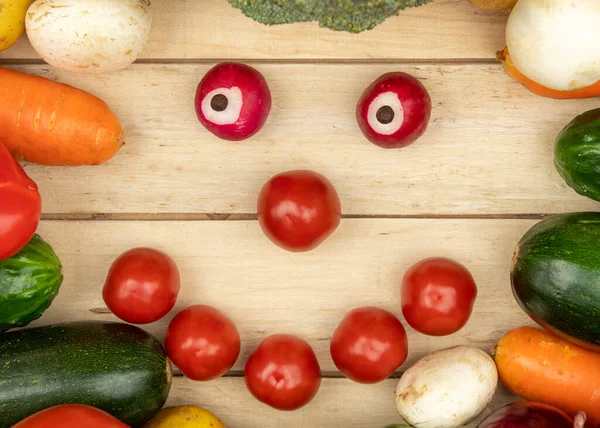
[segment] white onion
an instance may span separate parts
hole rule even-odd
[[[515,67],[524,75],[535,82],[554,90],[570,91],[591,86],[600,80],[600,0],[520,0],[510,14],[506,30],[507,47]]]

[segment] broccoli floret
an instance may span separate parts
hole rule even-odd
[[[268,25],[275,25],[299,22],[318,21],[320,25],[337,31],[345,31],[356,33],[371,29],[380,24],[390,16],[397,15],[400,10],[410,7],[421,6],[434,0],[228,0],[233,6],[239,8],[247,16],[261,23]]]

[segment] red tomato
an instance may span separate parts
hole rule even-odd
[[[147,324],[158,320],[165,316],[174,306],[180,289],[180,279],[179,272],[175,263],[169,256],[160,251],[148,248],[135,248],[124,253],[114,261],[109,271],[103,290],[103,297],[106,304],[114,315],[127,322],[135,324]]]
[[[12,156],[5,146],[0,143],[0,261],[11,257],[23,249],[33,236],[38,226],[41,213],[41,198],[36,183],[28,177],[24,170]]]
[[[313,350],[307,342],[293,335],[272,335],[262,341],[249,358],[245,367],[245,379],[247,387],[253,396],[260,401],[276,409],[289,411],[298,409],[309,403],[318,392],[321,381],[320,366]]]
[[[401,301],[403,315],[410,326],[421,333],[433,336],[445,336],[456,332],[462,328],[470,318],[477,293],[477,287],[471,274],[464,266],[452,260],[444,258],[430,258],[422,261],[411,267],[405,275],[402,282]]]
[[[129,428],[129,426],[117,420],[117,419],[105,412],[90,406],[74,404],[57,406],[43,410],[29,417],[13,426],[13,428],[112,428]]]
[[[296,252],[307,251],[315,248],[332,234],[340,223],[341,211],[341,204],[336,191],[332,184],[322,175],[311,171],[288,171],[275,176],[265,184],[260,194],[257,207],[259,223],[265,234],[277,245],[287,250]]]
[[[388,311],[374,307],[362,307],[350,311],[335,330],[330,345],[331,356],[337,368],[350,379],[362,383],[374,383],[379,382],[387,378],[404,363],[407,357],[408,347],[406,331],[398,318]]]
[[[198,381],[207,381],[220,377],[230,370],[235,363],[240,353],[240,338],[237,328],[232,320],[215,308],[203,305],[195,305],[187,308],[178,313],[168,326],[165,339],[165,346],[169,357],[173,362],[188,378]]]

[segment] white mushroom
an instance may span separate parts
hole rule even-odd
[[[152,23],[149,0],[38,0],[29,8],[26,18],[26,31],[32,46],[45,61],[56,68],[76,73],[104,73],[123,69],[135,61],[144,49],[149,39]]]
[[[452,428],[459,427],[473,419],[483,411],[493,398],[498,382],[497,370],[493,359],[480,349],[466,346],[459,346],[435,352],[423,358],[405,372],[399,381],[396,391],[396,401],[398,413],[410,425],[417,428]]]

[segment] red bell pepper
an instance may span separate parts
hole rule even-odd
[[[39,224],[41,212],[41,198],[36,183],[29,178],[21,166],[12,156],[4,145],[0,143],[0,261],[15,255],[28,243],[33,236]]]
[[[85,405],[71,404],[67,405],[60,405],[43,410],[29,417],[13,426],[12,428],[130,428],[129,426],[119,421],[107,413],[96,408]]]

